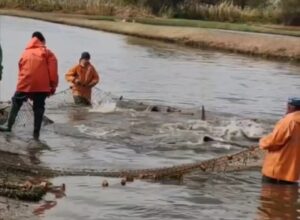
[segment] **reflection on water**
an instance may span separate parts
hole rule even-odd
[[[280,185],[268,184],[263,184],[262,187],[261,192],[260,205],[258,209],[258,215],[257,220],[270,219],[294,220],[300,218],[300,214],[299,191],[299,187],[297,186]]]

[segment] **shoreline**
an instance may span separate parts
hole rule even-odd
[[[74,26],[125,35],[179,44],[195,48],[206,49],[213,49],[221,51],[233,52],[235,53],[287,61],[291,61],[300,62],[300,38],[291,36],[277,35],[258,33],[233,31],[227,30],[190,27],[162,26],[129,22],[99,20],[91,19],[91,17],[87,15],[72,14],[56,13],[52,12],[48,13],[44,13],[18,10],[8,10],[0,9],[0,15],[27,18],[40,20],[48,22]]]

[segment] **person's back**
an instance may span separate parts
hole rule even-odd
[[[271,134],[265,137],[260,140],[260,147],[265,150],[268,150],[265,159],[262,172],[266,177],[272,178],[276,180],[292,182],[298,182],[300,175],[300,114],[299,107],[295,107],[293,111],[288,113],[285,117],[278,122],[275,128]]]
[[[56,58],[52,52],[48,49],[46,47],[38,38],[34,37],[30,41],[20,59],[19,64],[19,74],[17,87],[16,92],[26,92],[30,93],[37,92],[42,92],[49,93],[56,88],[58,83],[57,68],[57,62]]]

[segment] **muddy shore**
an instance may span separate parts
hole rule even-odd
[[[31,219],[37,219],[37,216],[34,216],[33,212],[34,208],[34,204],[29,202],[21,201],[0,196],[0,219],[8,220]],[[13,162],[17,164],[24,164],[30,163],[29,157],[23,150],[18,150],[18,146],[21,149],[23,148],[14,141],[11,143],[6,143],[5,139],[8,138],[2,135],[0,137],[0,143],[1,147],[0,158],[2,164],[9,163]],[[1,166],[0,173],[0,182],[3,183],[7,182],[14,183],[18,184],[24,182],[30,175],[23,173],[15,172],[11,170],[8,170],[6,166]],[[5,147],[9,152],[2,151]]]
[[[25,167],[30,166],[34,167],[38,166],[39,160],[37,155],[39,146],[35,142],[28,140],[22,140],[12,135],[1,133],[0,136],[0,219],[8,220],[31,219],[38,219],[38,217],[34,215],[33,211],[38,205],[37,201],[39,201],[42,195],[39,195],[36,201],[32,200],[28,197],[20,198],[28,192],[25,185],[32,181],[37,181],[45,178]],[[13,188],[16,186],[20,186],[24,184],[24,188]],[[21,169],[15,169],[19,167]]]
[[[238,53],[267,58],[273,58],[281,60],[286,60],[300,62],[300,39],[297,37],[277,35],[253,33],[242,32],[211,29],[207,29],[188,27],[154,26],[156,25],[139,24],[132,22],[93,20],[86,16],[57,13],[43,13],[27,11],[13,10],[5,10],[0,10],[0,15],[16,16],[20,17],[36,19],[57,23],[81,27],[127,35],[179,44],[185,45],[197,48],[207,48]]]

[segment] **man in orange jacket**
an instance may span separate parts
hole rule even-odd
[[[260,140],[260,148],[267,151],[262,171],[263,175],[263,182],[267,183],[284,184],[298,184],[300,173],[300,98],[290,98],[288,102],[287,113],[285,117],[278,122],[274,129],[272,133],[265,137]]]
[[[23,103],[30,99],[33,101],[34,120],[34,129],[33,136],[35,139],[39,139],[41,127],[45,110],[45,101],[47,97],[54,94],[58,85],[58,73],[57,60],[55,56],[45,45],[46,41],[41,32],[34,32],[31,39],[21,57],[19,64],[19,72],[16,92],[12,98],[12,105],[8,120],[7,127],[1,126],[0,131],[5,131],[9,132],[11,131],[18,113]]]
[[[65,76],[66,79],[71,85],[73,95],[75,104],[82,105],[91,105],[91,96],[92,88],[98,84],[99,80],[99,76],[93,65],[90,62],[91,57],[89,53],[87,52],[83,52],[79,61],[79,64],[75,65],[72,69],[71,68]]]

